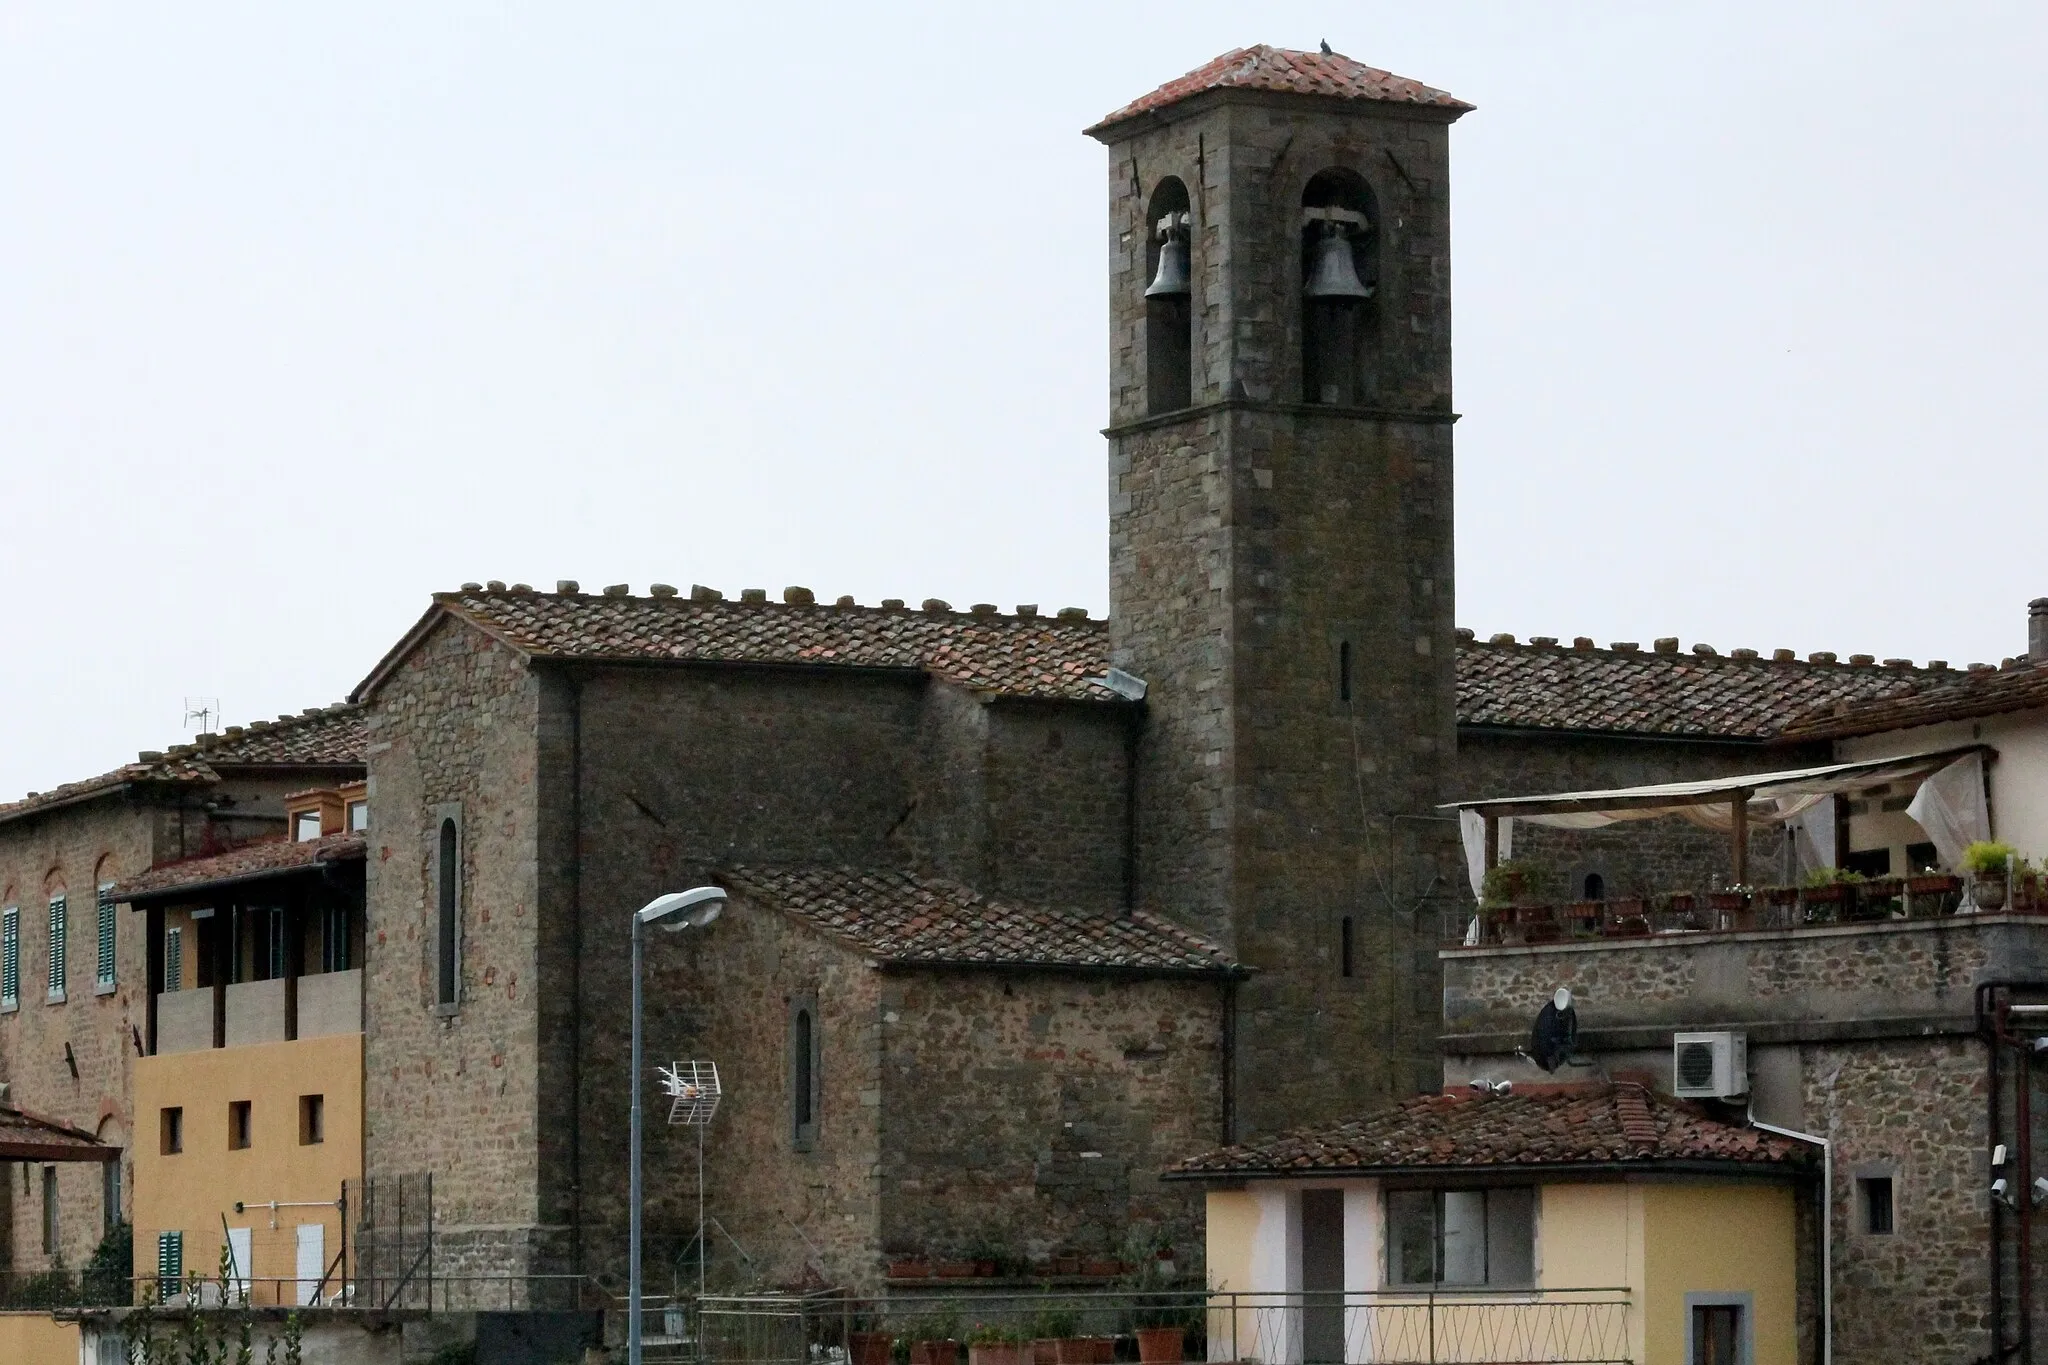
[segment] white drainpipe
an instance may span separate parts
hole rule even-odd
[[[1832,1365],[1832,1184],[1832,1149],[1830,1139],[1785,1128],[1752,1117],[1748,1120],[1754,1128],[1819,1146],[1823,1156],[1823,1179],[1821,1201],[1821,1233],[1823,1272],[1820,1288],[1822,1304],[1822,1365]]]

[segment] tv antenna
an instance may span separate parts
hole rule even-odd
[[[698,1257],[698,1300],[701,1305],[705,1290],[705,1270],[709,1248],[705,1240],[705,1191],[704,1158],[705,1134],[722,1097],[722,1088],[715,1063],[707,1060],[674,1061],[669,1066],[656,1068],[664,1091],[672,1098],[669,1124],[694,1127],[697,1133]]]
[[[221,716],[220,698],[186,696],[184,700],[184,725],[189,728],[196,727],[192,732],[198,735],[208,735],[214,733]]]

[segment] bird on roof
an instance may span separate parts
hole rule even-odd
[[[1334,55],[1331,45],[1325,39],[1320,41],[1320,48],[1323,55]]]

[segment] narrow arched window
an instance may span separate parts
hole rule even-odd
[[[1304,189],[1301,225],[1301,268],[1303,285],[1302,372],[1305,403],[1365,407],[1373,400],[1369,349],[1376,322],[1379,221],[1371,190],[1360,176],[1346,169],[1331,169],[1315,175]]]
[[[1586,875],[1583,882],[1583,899],[1590,901],[1601,900],[1605,898],[1605,888],[1604,877],[1598,871]]]
[[[1187,408],[1192,402],[1192,220],[1188,193],[1182,181],[1170,176],[1159,183],[1149,202],[1147,216],[1145,274],[1147,412],[1154,415]]]
[[[458,1001],[458,979],[457,961],[459,906],[459,832],[456,818],[445,815],[440,822],[436,855],[436,934],[437,1004],[451,1007]]]
[[[806,994],[792,999],[789,1028],[790,1066],[790,1109],[793,1146],[799,1151],[811,1150],[817,1139],[820,1092],[820,1048],[816,998]]]
[[[1347,639],[1339,643],[1338,660],[1338,698],[1340,702],[1349,703],[1352,699],[1352,645]]]

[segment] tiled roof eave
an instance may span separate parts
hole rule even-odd
[[[1428,1164],[1389,1163],[1353,1165],[1319,1165],[1168,1168],[1159,1174],[1162,1180],[1214,1182],[1277,1179],[1374,1178],[1498,1178],[1503,1182],[1526,1181],[1532,1174],[1570,1178],[1591,1176],[1642,1174],[1683,1174],[1739,1176],[1755,1179],[1805,1180],[1813,1177],[1809,1163],[1797,1160],[1643,1156],[1617,1159]]]
[[[1573,726],[1546,726],[1541,724],[1459,720],[1456,728],[1461,733],[1471,733],[1476,736],[1568,738],[1675,743],[1691,743],[1758,747],[1779,741],[1769,734],[1726,732],[1682,726],[1659,729],[1600,728]]]
[[[1032,973],[1159,978],[1245,979],[1255,970],[1239,964],[1223,963],[1154,964],[1099,962],[1051,957],[1035,958],[983,959],[948,956],[925,957],[905,954],[879,955],[871,949],[861,949],[880,971],[893,972],[921,970],[980,971],[996,973]]]
[[[1113,114],[1082,130],[1083,135],[1105,142],[1120,140],[1136,132],[1173,123],[1225,102],[1297,107],[1308,103],[1379,118],[1405,118],[1420,122],[1452,124],[1477,107],[1460,101],[1447,104],[1421,103],[1412,100],[1319,92],[1269,89],[1244,85],[1219,85],[1196,91],[1155,107]]]

